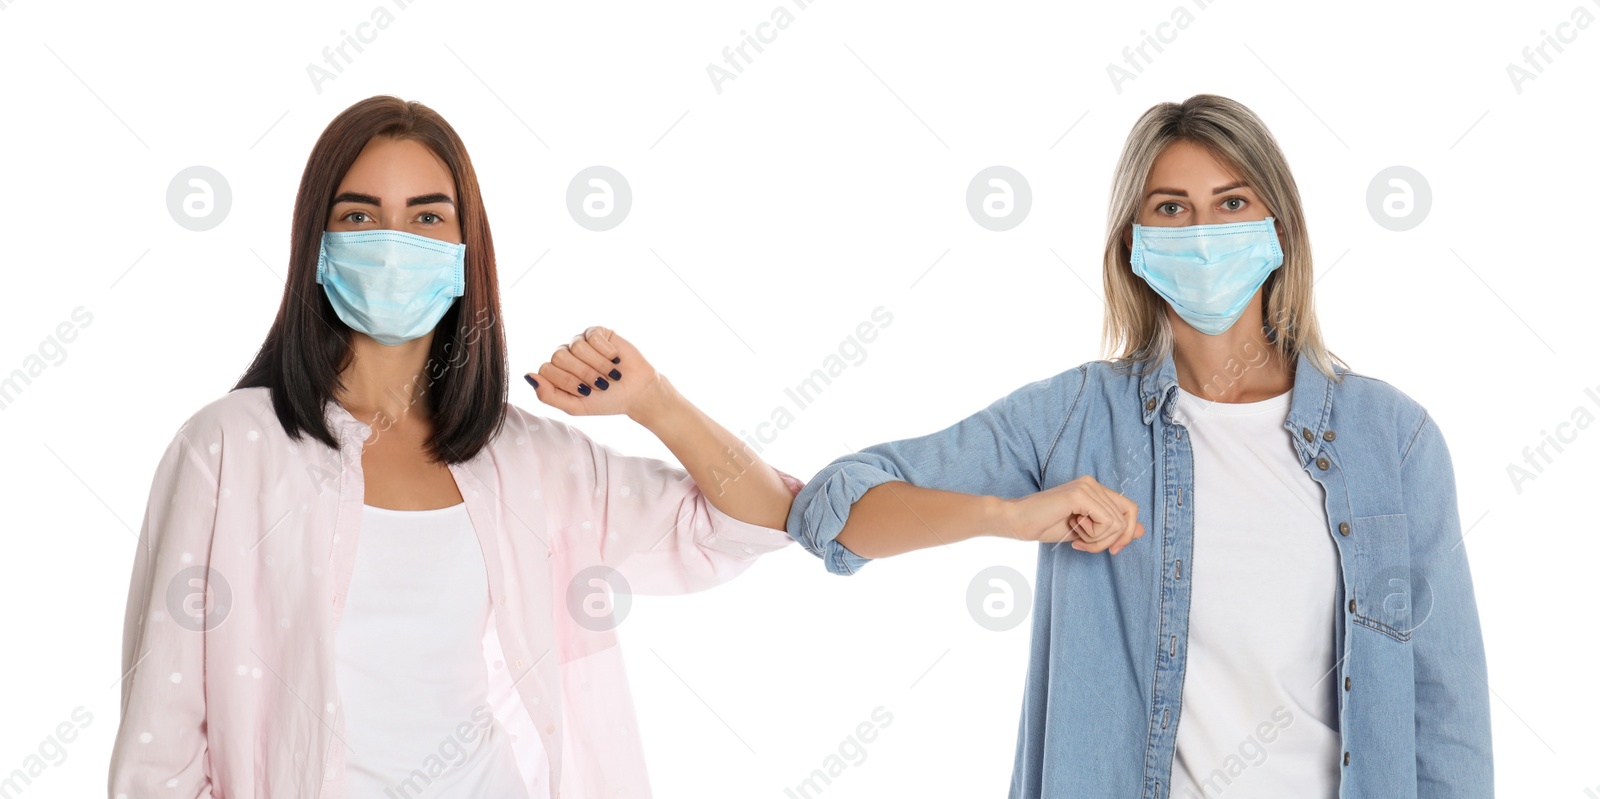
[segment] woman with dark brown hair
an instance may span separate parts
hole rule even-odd
[[[563,422],[535,416],[507,402],[507,369],[492,240],[475,173],[460,138],[440,116],[421,104],[380,95],[350,106],[326,128],[311,153],[296,196],[286,288],[276,317],[252,365],[232,391],[197,410],[177,432],[157,467],[134,564],[125,621],[121,720],[108,775],[112,797],[582,797],[651,795],[615,632],[632,594],[685,593],[724,582],[790,541],[782,528],[799,481],[767,465],[680,395],[625,338],[604,327],[591,327],[526,377],[542,401],[572,414],[626,414],[657,435],[687,470],[654,459],[622,456]]]

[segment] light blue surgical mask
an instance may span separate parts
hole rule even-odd
[[[1260,221],[1175,227],[1134,225],[1130,258],[1132,270],[1172,305],[1180,317],[1203,334],[1218,335],[1231,328],[1269,274],[1283,263],[1283,255],[1274,224],[1273,216]]]
[[[322,286],[341,321],[387,346],[397,346],[432,331],[457,298],[464,294],[464,245],[400,231],[386,230],[323,232],[315,281]]]

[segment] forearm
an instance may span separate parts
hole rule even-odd
[[[659,376],[653,399],[629,413],[630,417],[658,437],[690,475],[710,503],[729,516],[744,522],[778,530],[784,529],[794,495],[775,470],[759,458],[746,444],[705,414],[680,394],[664,376]]]
[[[939,545],[948,544],[984,535],[1007,535],[1011,527],[1009,503],[1000,497],[922,488],[900,480],[879,485],[868,490],[852,505],[844,526],[835,540],[842,546],[863,557],[875,559]]]

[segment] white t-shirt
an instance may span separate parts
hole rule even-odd
[[[1341,751],[1336,696],[1340,686],[1333,653],[1338,563],[1326,516],[1322,487],[1304,471],[1283,427],[1293,392],[1251,403],[1218,403],[1178,389],[1176,415],[1190,438],[1194,456],[1195,496],[1183,499],[1194,515],[1193,561],[1181,565],[1191,591],[1186,668],[1169,799],[1195,799],[1222,796],[1228,799],[1334,799],[1338,793]]]
[[[445,508],[418,511],[385,509],[366,505],[345,609],[337,634],[337,681],[344,713],[349,799],[480,797],[543,799],[547,796],[547,764],[536,737],[531,738],[540,762],[525,764],[537,771],[538,794],[531,798],[506,729],[497,721],[490,703],[483,642],[492,622],[485,561],[464,503]]]

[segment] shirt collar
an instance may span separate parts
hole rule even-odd
[[[371,426],[356,418],[335,399],[326,400],[324,408],[325,420],[329,429],[337,432],[339,439],[348,447],[353,442],[358,447],[371,435]]]
[[[1313,457],[1323,450],[1322,440],[1332,440],[1327,426],[1331,410],[1332,381],[1318,369],[1302,351],[1297,355],[1290,409],[1282,426],[1291,433],[1297,448],[1305,458]],[[1143,422],[1150,424],[1158,412],[1167,413],[1166,419],[1171,420],[1170,409],[1177,385],[1174,359],[1170,350],[1162,358],[1158,368],[1145,371],[1139,378],[1139,393]]]
[[[354,451],[358,452],[363,449],[372,432],[371,426],[355,417],[337,401],[330,398],[324,404],[325,421],[330,431],[335,431],[341,443],[341,451],[346,452]],[[485,456],[488,449],[486,446],[464,463],[451,462],[446,465],[453,471],[457,471]]]

